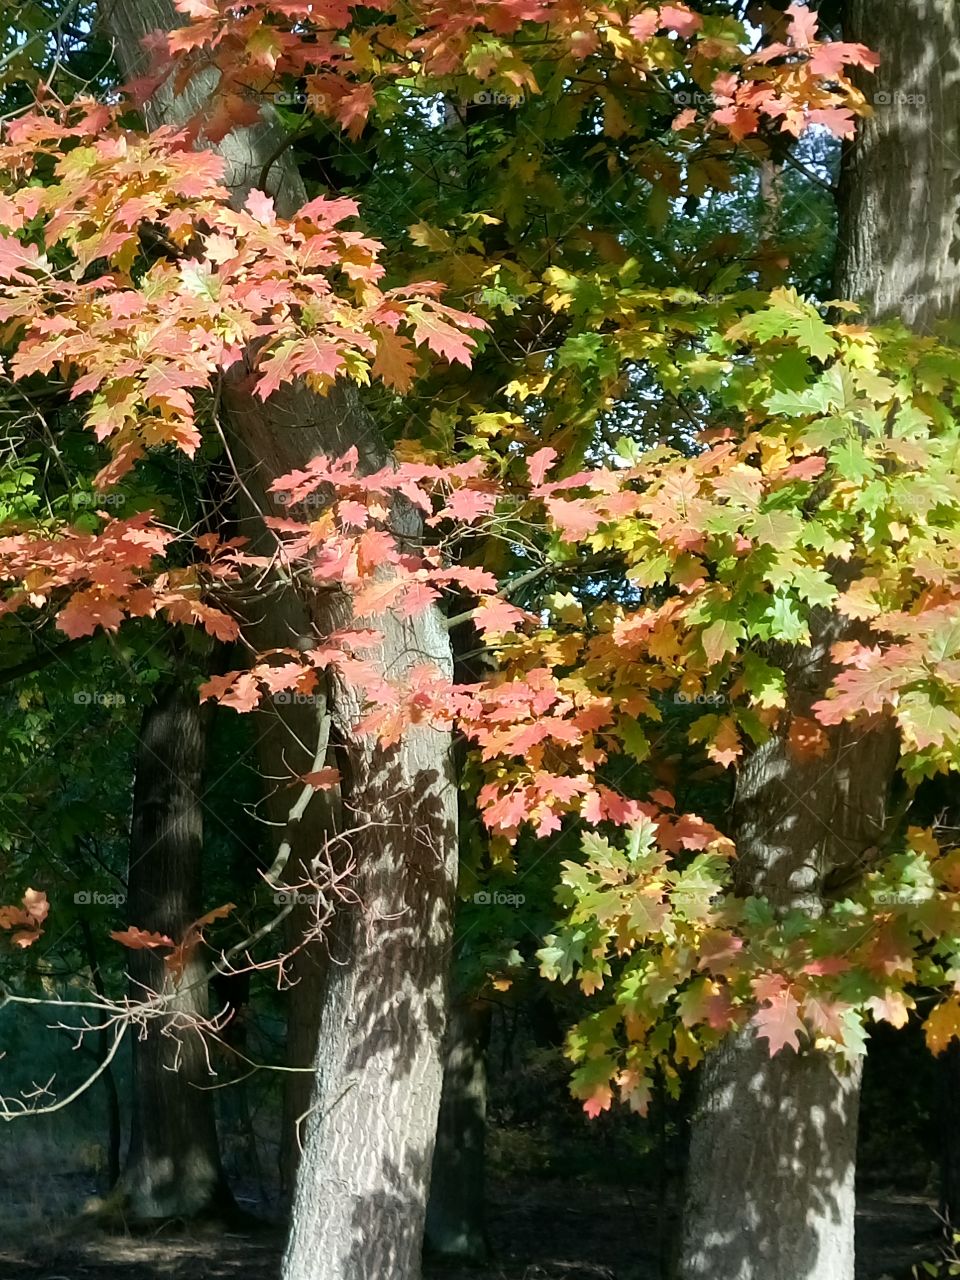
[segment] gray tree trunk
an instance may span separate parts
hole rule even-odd
[[[749,1029],[732,1038],[705,1062],[692,1131],[680,1268],[682,1280],[854,1280],[854,1199],[859,1073],[819,1053],[783,1051],[771,1060]],[[839,200],[840,226],[836,295],[861,300],[870,321],[896,316],[924,330],[938,317],[955,315],[960,295],[956,236],[960,209],[960,80],[957,74],[960,16],[957,0],[849,0],[845,38],[862,41],[882,55],[880,78],[863,84],[877,111],[845,155]],[[776,737],[744,763],[737,785],[735,820],[740,890],[767,896],[781,909],[796,907],[819,913],[827,874],[855,875],[884,828],[888,794],[896,766],[897,744],[892,730],[867,734],[842,726],[829,731],[830,754],[820,761],[799,766]],[[844,619],[823,616],[816,622],[811,650],[782,654],[792,710],[804,715],[828,682],[830,643],[852,632]]]
[[[705,1061],[692,1123],[680,1264],[682,1280],[854,1280],[854,1184],[860,1071],[819,1052],[783,1050],[773,1058],[750,1026],[728,1040]],[[779,909],[799,908],[819,915],[824,881],[829,872],[853,872],[867,850],[878,843],[885,824],[888,792],[897,759],[897,742],[892,730],[863,733],[842,725],[830,733],[830,754],[803,765],[792,758],[782,738],[774,737],[744,762],[738,779],[734,815],[739,891],[766,897]],[[829,646],[844,632],[843,620],[822,615],[810,651],[780,655],[787,672],[792,712],[805,715],[827,685]]]
[[[138,1001],[154,991],[169,994],[170,1002],[163,1018],[149,1018],[142,1033],[134,1038],[130,1150],[118,1190],[125,1215],[136,1220],[187,1218],[228,1211],[233,1207],[221,1167],[215,1122],[214,1083],[204,1043],[194,1024],[209,1014],[205,962],[199,949],[189,959],[179,982],[174,982],[157,953],[147,949],[129,951],[132,1000]],[[179,943],[187,926],[202,914],[201,877],[203,829],[201,800],[205,733],[195,691],[171,683],[144,713],[138,750],[133,805],[127,909],[130,922],[143,930],[162,933]]]
[[[882,57],[878,72],[859,81],[874,110],[873,118],[860,122],[857,140],[846,147],[839,199],[840,233],[836,293],[863,303],[868,320],[880,320],[897,315],[913,328],[926,332],[939,319],[956,317],[960,311],[960,151],[960,5],[957,0],[847,0],[844,37],[867,45]]]
[[[307,1122],[284,1267],[284,1280],[417,1280],[442,1076],[442,1048],[457,866],[457,800],[449,733],[416,726],[388,751],[352,731],[364,704],[364,692],[334,674],[330,680],[330,712],[347,761],[341,790],[345,828],[351,830],[358,907],[340,912],[330,940],[331,966],[325,983],[312,1107]],[[264,406],[230,378],[223,397],[225,430],[246,456],[259,463],[251,485],[263,496],[271,480],[302,466],[320,451],[336,457],[355,445],[366,469],[388,461],[374,425],[365,418],[348,389],[321,398],[301,388],[280,389]],[[382,672],[399,681],[410,667],[429,662],[452,677],[452,651],[442,616],[434,609],[409,620],[384,615],[370,622],[384,637],[377,656]],[[101,14],[128,75],[142,68],[140,40],[151,29],[179,24],[166,0],[115,0]],[[277,152],[278,130],[267,118],[261,126],[235,131],[219,146],[228,163],[227,184],[239,202]],[[305,197],[287,152],[271,167],[269,184],[280,213],[290,213]],[[313,635],[325,635],[350,617],[343,598],[305,595],[304,604]],[[152,123],[182,119],[206,88],[202,76],[189,88],[190,104],[176,98],[169,86],[159,93],[148,116]],[[410,513],[396,512],[397,536],[417,533]],[[264,511],[280,515],[285,509],[264,500]]]

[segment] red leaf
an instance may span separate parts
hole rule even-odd
[[[702,27],[703,21],[700,15],[693,12],[684,6],[669,4],[661,6],[660,19],[661,26],[674,31],[679,35],[684,37],[691,36]]]
[[[642,43],[648,41],[659,29],[660,21],[657,9],[649,9],[632,17],[628,24],[628,29],[631,35],[638,41]]]
[[[844,107],[815,109],[811,110],[808,117],[810,124],[818,124],[826,128],[836,137],[844,139],[855,137],[856,123],[853,113]]]
[[[0,236],[0,278],[28,281],[33,279],[26,271],[31,268],[35,269],[40,266],[40,255],[36,245],[24,245],[14,237]]]
[[[760,1008],[753,1018],[759,1036],[767,1040],[771,1057],[787,1045],[797,1051],[800,1046],[799,1037],[806,1029],[798,1014],[798,1003],[789,990],[785,990]]]
[[[584,1101],[583,1109],[590,1118],[595,1119],[603,1112],[610,1109],[612,1101],[612,1092],[608,1086],[600,1086],[591,1097]]]
[[[73,595],[68,603],[57,615],[57,624],[59,629],[72,639],[94,634],[98,626],[112,632],[118,628],[124,617],[123,611],[114,599],[103,599],[93,591],[78,591]]]
[[[473,340],[446,320],[435,310],[427,310],[422,303],[413,303],[408,307],[407,316],[413,323],[413,339],[419,345],[425,345],[432,351],[451,362],[459,362],[469,366],[471,362],[471,355],[474,344]],[[469,317],[460,317],[458,313],[452,313],[463,319],[472,319]]]
[[[826,462],[823,457],[814,455],[803,459],[790,465],[783,473],[782,478],[788,480],[812,481],[821,475],[825,470]]]
[[[535,488],[539,487],[543,482],[547,473],[552,466],[557,456],[556,450],[549,447],[543,447],[526,460],[531,485]]]
[[[529,617],[523,610],[501,599],[490,598],[481,602],[476,619],[476,626],[482,632],[504,633],[516,630],[519,625]]]
[[[807,46],[815,43],[818,30],[818,18],[816,13],[796,3],[791,3],[786,12],[790,19],[788,34],[791,41],[798,46]]]
[[[163,947],[174,947],[175,945],[172,939],[165,935],[155,932],[144,931],[133,925],[124,930],[111,932],[110,937],[130,949],[139,950]]]
[[[275,224],[276,216],[273,198],[258,189],[252,189],[248,195],[244,206],[256,220],[267,226]]]
[[[880,57],[861,44],[832,42],[819,44],[813,51],[810,58],[809,67],[814,74],[833,79],[842,73],[844,68],[850,65],[859,65],[868,69],[876,69],[880,64]]]
[[[328,789],[338,784],[340,780],[340,772],[337,768],[328,767],[302,775],[301,781],[317,789]]]

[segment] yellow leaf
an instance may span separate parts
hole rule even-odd
[[[908,828],[908,844],[915,851],[932,860],[940,857],[940,846],[933,834],[932,829],[913,826]]]
[[[936,1006],[923,1025],[928,1047],[936,1055],[941,1054],[953,1039],[960,1038],[960,1000],[955,995]]]
[[[411,225],[408,229],[410,237],[416,245],[441,253],[455,251],[456,246],[455,242],[448,232],[424,222]]]

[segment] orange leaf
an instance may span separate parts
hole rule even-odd
[[[328,767],[302,775],[301,781],[318,789],[323,789],[335,786],[340,780],[340,772],[337,768]]]
[[[175,945],[172,939],[161,933],[145,931],[131,925],[125,930],[111,932],[110,937],[114,940],[131,949],[137,950],[161,947],[171,947]]]
[[[953,1039],[960,1039],[960,1001],[955,995],[935,1007],[923,1025],[927,1044],[931,1051],[936,1055],[941,1054]]]

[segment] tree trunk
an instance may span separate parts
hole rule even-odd
[[[862,302],[868,321],[898,316],[915,329],[926,332],[938,320],[960,315],[960,157],[960,5],[957,0],[847,0],[843,38],[866,44],[882,57],[876,74],[861,79],[861,86],[874,108],[874,117],[859,123],[857,140],[846,147],[839,198],[840,228],[836,295]]]
[[[747,1029],[707,1058],[693,1123],[680,1270],[683,1280],[854,1280],[854,1193],[859,1073],[815,1051],[770,1057]],[[849,0],[845,38],[866,43],[883,57],[879,81],[863,85],[878,105],[845,156],[840,195],[840,227],[836,295],[863,301],[869,321],[899,316],[920,329],[956,312],[958,296],[957,216],[960,205],[960,82],[956,74],[960,8],[956,0]],[[829,732],[830,752],[820,763],[798,765],[778,736],[753,753],[738,778],[735,819],[740,890],[768,897],[780,909],[822,910],[824,880],[829,873],[855,874],[884,827],[886,803],[898,756],[893,730],[863,733],[841,726]],[[784,655],[791,711],[803,715],[829,682],[829,644],[852,633],[845,619],[823,616],[815,623],[811,649]]]
[[[341,818],[356,869],[352,886],[360,906],[341,909],[329,937],[330,960],[323,985],[314,1090],[303,1130],[303,1144],[283,1280],[344,1280],[348,1276],[414,1280],[419,1273],[427,1195],[442,1081],[442,1050],[458,859],[458,805],[450,734],[421,726],[410,728],[400,743],[387,750],[354,732],[366,695],[332,670],[328,682],[328,708],[339,749]],[[243,456],[260,464],[246,479],[257,504],[274,516],[284,512],[267,490],[269,479],[301,468],[320,450],[338,456],[354,446],[368,471],[387,460],[351,389],[338,388],[323,400],[299,388],[281,388],[265,406],[250,398],[232,378],[224,388],[224,407]],[[380,668],[390,679],[401,680],[409,668],[427,662],[452,679],[452,650],[442,615],[433,609],[410,620],[387,615],[370,620],[383,639],[376,654]],[[303,599],[312,635],[327,635],[350,621],[348,602],[333,593]],[[416,535],[418,528],[410,512],[397,510],[392,524],[399,537]]]
[[[773,1059],[749,1027],[717,1048],[705,1065],[695,1116],[687,1182],[681,1275],[729,1280],[852,1280],[854,1273],[854,1183],[859,1070],[844,1071],[822,1053],[796,1054],[784,1050]]]
[[[457,807],[450,734],[417,725],[389,750],[353,733],[364,704],[364,691],[331,674],[330,711],[346,763],[342,794],[345,827],[351,830],[358,908],[340,912],[330,939],[332,961],[321,1012],[315,1089],[308,1119],[284,1267],[284,1280],[417,1280],[442,1076],[442,1048],[457,866]],[[320,451],[336,457],[355,446],[365,470],[383,465],[388,456],[353,394],[339,388],[322,398],[301,388],[282,388],[264,405],[240,381],[231,376],[223,389],[224,430],[243,453],[260,465],[245,481],[266,513],[286,514],[267,493],[270,481],[301,466]],[[233,200],[240,202],[267,166],[278,212],[289,215],[304,199],[304,189],[287,151],[278,156],[278,128],[267,119],[264,124],[232,132],[220,145]],[[381,671],[398,681],[410,667],[430,663],[452,678],[451,644],[440,612],[433,608],[409,620],[386,615],[368,621],[384,637],[377,653]],[[101,12],[127,75],[143,69],[142,36],[151,29],[181,24],[166,0],[111,0]],[[151,125],[184,118],[211,84],[201,75],[179,99],[169,84],[156,95],[148,115]],[[343,597],[318,595],[303,598],[312,635],[326,635],[350,619]],[[411,513],[397,510],[394,525],[398,538],[418,532]]]
[[[129,951],[132,1000],[139,1001],[153,992],[169,993],[172,999],[164,1017],[150,1018],[134,1041],[131,1134],[128,1160],[119,1188],[126,1213],[138,1221],[192,1216],[229,1210],[231,1204],[221,1167],[215,1122],[213,1078],[202,1038],[194,1028],[209,1013],[204,960],[198,948],[188,960],[180,982],[175,982],[155,952],[146,949]],[[204,757],[204,727],[195,691],[174,684],[161,691],[144,714],[138,752],[134,793],[127,909],[131,925],[180,940],[187,925],[202,915],[201,868],[203,834],[201,794]]]
[[[457,810],[449,735],[418,727],[388,751],[362,740],[347,741],[350,777],[344,790],[347,823],[356,833],[353,844],[360,909],[340,910],[331,939],[331,961],[320,1024],[316,1087],[308,1120],[284,1269],[285,1280],[343,1280],[375,1276],[388,1280],[413,1280],[419,1273],[425,1209],[442,1080],[441,1054],[457,862]],[[419,650],[441,665],[449,641],[436,615],[411,623],[383,617],[377,625],[385,634],[382,660],[387,671]],[[338,682],[335,696],[344,729],[356,719],[358,693]]]
[[[426,1245],[428,1253],[439,1257],[480,1262],[489,1256],[489,1248],[485,1226],[485,1155],[487,1088],[486,1053],[490,1033],[491,1009],[488,1001],[460,999],[451,1005],[446,1036],[446,1059],[426,1223]]]
[[[817,1051],[783,1050],[772,1059],[750,1026],[729,1039],[705,1060],[692,1123],[680,1267],[683,1280],[723,1276],[726,1280],[854,1280],[854,1183],[860,1070]],[[779,910],[802,909],[815,916],[821,912],[823,883],[829,872],[856,867],[868,849],[879,842],[885,823],[887,797],[897,758],[897,740],[890,728],[865,734],[842,725],[830,733],[830,753],[821,759],[801,764],[791,756],[782,737],[773,737],[743,764],[737,785],[733,827],[738,850],[738,891],[766,897]],[[820,617],[811,649],[785,660],[792,712],[802,716],[823,692],[829,676],[828,648],[845,630],[842,618]]]

